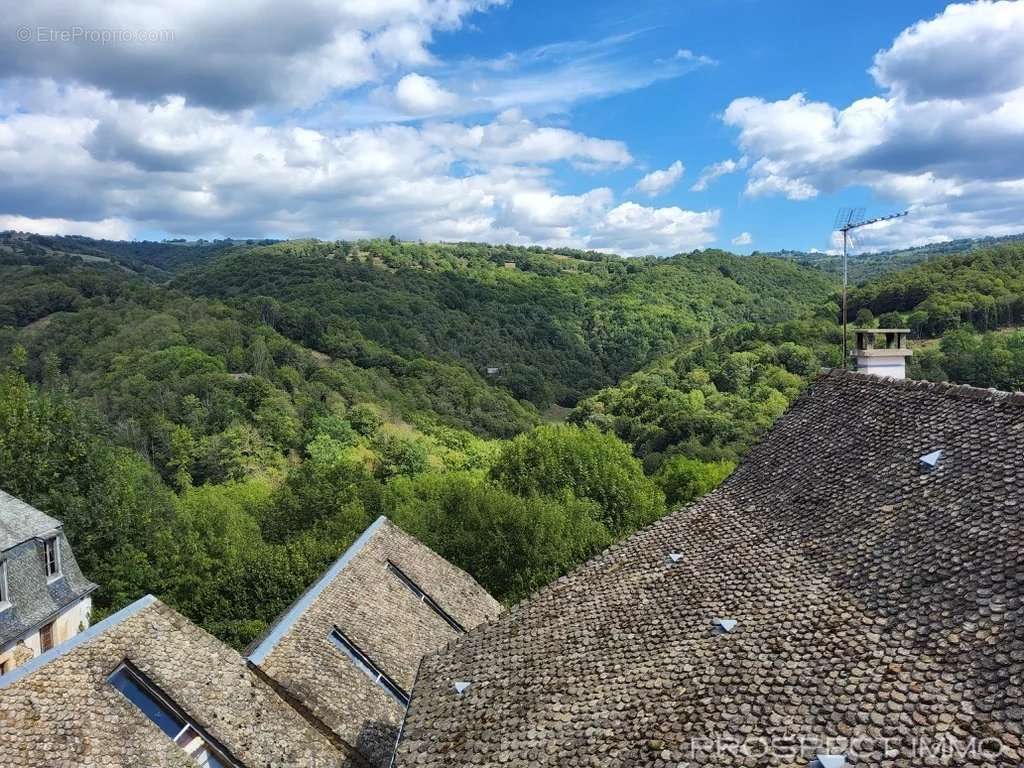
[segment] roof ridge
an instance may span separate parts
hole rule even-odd
[[[992,388],[982,388],[971,385],[884,376],[855,371],[826,367],[819,370],[818,379],[834,378],[856,379],[861,382],[884,386],[931,391],[946,397],[989,402],[1018,406],[1024,406],[1024,392],[1020,391],[1011,392]]]
[[[5,688],[23,678],[34,671],[103,633],[111,627],[120,623],[144,609],[158,602],[157,598],[151,594],[147,594],[109,616],[49,650],[30,660],[21,666],[14,669],[11,673],[0,678],[0,689]]]

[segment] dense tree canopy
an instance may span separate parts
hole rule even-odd
[[[622,536],[716,487],[822,365],[837,365],[840,339],[832,277],[786,261],[705,251],[664,259],[626,260],[601,253],[473,244],[421,244],[396,241],[248,243],[128,243],[0,234],[0,486],[62,519],[82,567],[101,587],[94,602],[102,614],[150,591],[239,648],[257,634],[379,515],[385,514],[471,574],[501,600],[514,601],[541,587]],[[911,323],[920,331],[948,332],[911,359],[918,375],[1015,389],[1024,383],[1024,343],[1019,332],[975,332],[1018,321],[1020,249],[1009,246],[924,264],[856,288],[854,309],[863,323]]]

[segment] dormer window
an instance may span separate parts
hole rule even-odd
[[[61,565],[59,540],[56,536],[45,540],[44,544],[45,552],[46,574],[48,579],[51,580],[58,578],[61,574]]]
[[[10,597],[7,567],[7,560],[0,561],[0,612],[11,607],[11,601]]]
[[[231,759],[224,748],[218,744],[201,728],[195,723],[168,697],[126,661],[117,668],[108,679],[109,684],[119,691],[191,758],[203,768],[233,768],[238,764]]]

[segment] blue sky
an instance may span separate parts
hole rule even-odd
[[[862,2],[858,4],[740,0],[635,3],[427,0],[208,3],[158,0],[139,10],[86,0],[73,12],[57,0],[42,0],[11,10],[11,44],[0,48],[0,218],[0,227],[118,237],[249,236],[345,238],[377,235],[545,244],[662,255],[699,247],[757,250],[832,248],[830,228],[837,206],[857,205],[879,214],[909,207],[907,221],[863,232],[858,245],[865,249],[1024,231],[1024,3]]]

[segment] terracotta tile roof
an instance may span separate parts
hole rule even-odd
[[[240,655],[150,596],[0,679],[0,763],[6,768],[37,768],[45,766],[187,766],[197,765],[133,704],[108,683],[108,677],[125,660],[131,663],[237,760],[249,768],[277,766],[305,766],[309,768],[337,768],[350,765],[343,750],[309,724],[252,671]]]
[[[461,633],[451,623],[469,629],[497,616],[501,606],[470,577],[382,517],[271,628],[249,651],[249,659],[284,695],[325,724],[346,743],[358,749],[372,765],[388,764],[406,707],[353,662],[331,638],[336,628],[403,692],[411,692],[421,657],[444,646]],[[428,596],[426,600],[412,591],[417,588]]]
[[[821,375],[718,491],[633,535],[498,618],[423,660],[396,758],[397,768],[453,766],[811,766],[817,753],[846,753],[850,766],[1021,766],[1024,758],[1024,396],[963,387],[884,379],[837,371]],[[968,751],[955,763],[921,755],[946,743]],[[924,472],[918,458],[941,448],[937,468]],[[774,758],[763,757],[762,747],[775,737]],[[717,618],[737,621],[728,633],[714,623]],[[472,683],[461,696],[452,688],[455,680]]]

